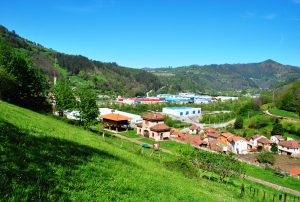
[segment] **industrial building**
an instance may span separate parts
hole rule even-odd
[[[200,116],[202,112],[201,113],[201,108],[185,107],[164,107],[162,111],[165,114],[178,117],[187,117]]]

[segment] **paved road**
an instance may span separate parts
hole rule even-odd
[[[295,195],[300,196],[300,192],[289,188],[285,187],[272,183],[256,178],[249,176],[245,176],[245,180],[246,179],[250,181],[265,185],[266,186],[270,187],[283,192],[289,193]],[[118,133],[113,133],[116,137],[138,144],[147,144],[147,143],[140,141],[134,138],[129,138]],[[167,149],[161,148],[161,151],[172,155],[176,155],[176,154]],[[152,145],[151,146],[152,148]]]

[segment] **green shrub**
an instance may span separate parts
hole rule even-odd
[[[263,116],[259,116],[251,118],[249,126],[249,128],[253,128],[257,129],[265,127],[271,122],[271,119],[269,117]]]
[[[261,163],[268,163],[272,165],[275,163],[275,158],[273,154],[269,152],[262,152],[256,155],[257,160]]]

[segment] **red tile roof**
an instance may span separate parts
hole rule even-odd
[[[189,139],[191,144],[194,145],[198,146],[202,144],[203,142],[200,137],[201,136],[191,136]]]
[[[220,137],[220,134],[218,133],[208,133],[208,137],[211,137],[216,138]]]
[[[153,125],[150,129],[151,131],[160,132],[166,132],[171,130],[171,127],[170,127],[163,123],[159,123],[161,124],[158,124],[154,126]]]
[[[274,142],[264,137],[262,137],[258,139],[257,142],[264,144],[271,144]]]
[[[212,128],[206,128],[204,129],[206,133],[217,133],[218,131],[216,129]]]
[[[298,167],[290,169],[289,173],[294,176],[299,176],[300,174],[300,167]]]
[[[283,141],[279,142],[279,145],[285,147],[294,149],[296,148],[300,148],[300,143],[298,141],[294,140],[289,140],[287,141]]]
[[[122,114],[118,114],[110,113],[112,114],[108,114],[101,116],[101,118],[115,121],[127,121],[131,120],[131,118],[126,116],[120,115]]]
[[[173,135],[177,135],[178,137],[182,137],[184,134],[178,130],[174,128],[173,127],[170,131],[170,134]]]
[[[220,135],[226,138],[230,138],[228,137],[233,136],[233,134],[228,132],[224,132],[226,133],[223,133]]]
[[[242,137],[238,136],[234,136],[230,137],[230,139],[231,142],[236,142],[241,140],[246,141],[246,139]]]
[[[141,117],[145,120],[152,121],[162,121],[164,120],[164,116],[162,114],[156,113],[152,113],[144,115]]]

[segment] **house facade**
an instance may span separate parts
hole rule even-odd
[[[170,134],[171,128],[165,124],[164,123],[164,116],[158,113],[150,113],[152,114],[147,114],[143,116],[142,115],[143,121],[143,122],[136,124],[137,128],[137,134],[140,135],[145,136],[143,137],[154,139],[155,141],[159,141],[168,139],[170,138]]]
[[[283,141],[279,142],[278,148],[279,152],[279,154],[282,154],[294,156],[299,156],[300,154],[300,143],[298,141],[294,140],[286,140],[288,141]]]
[[[235,154],[247,154],[248,152],[248,148],[246,139],[238,136],[230,136],[228,139],[229,143],[230,141],[231,148],[231,152],[233,152]]]
[[[279,142],[284,141],[284,138],[280,135],[273,135],[275,136],[271,136],[270,140],[271,139],[274,143],[279,144]]]

